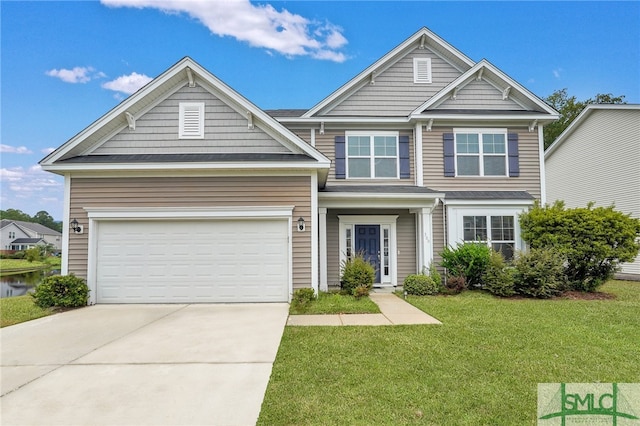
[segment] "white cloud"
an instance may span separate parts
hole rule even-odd
[[[562,68],[558,68],[553,70],[552,71],[552,72],[555,78],[559,79],[561,77],[561,73],[563,70]]]
[[[36,212],[40,210],[46,210],[55,217],[61,217],[62,209],[62,203],[60,200],[64,199],[62,178],[47,172],[43,171],[39,165],[36,165],[26,168],[21,167],[0,168],[0,178],[2,193],[3,208],[16,208],[26,212]]]
[[[16,147],[4,144],[0,144],[0,152],[3,153],[25,154],[32,154],[33,152],[27,148],[28,147],[22,146]]]
[[[124,75],[117,78],[116,79],[102,84],[103,88],[127,94],[127,95],[132,94],[152,80],[153,79],[143,74],[139,74],[134,72],[129,75]]]
[[[75,67],[72,69],[53,69],[45,72],[46,75],[58,78],[67,83],[86,83],[94,79],[107,77],[103,72],[98,72],[92,67]]]
[[[47,155],[55,151],[55,148],[49,147],[41,150],[41,153]]]
[[[288,56],[309,56],[313,58],[340,62],[344,62],[347,58],[339,49],[349,43],[342,33],[342,29],[332,24],[313,21],[283,9],[279,11],[269,4],[254,5],[248,0],[189,0],[101,0],[102,4],[112,7],[154,8],[170,14],[184,13],[202,23],[214,34],[221,36],[229,36],[255,47],[264,48]]]

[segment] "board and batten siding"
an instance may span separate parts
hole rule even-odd
[[[86,279],[88,260],[88,238],[91,231],[88,226],[88,216],[85,207],[115,207],[130,208],[173,207],[177,208],[192,207],[240,207],[295,206],[292,219],[293,284],[294,288],[311,287],[311,236],[310,227],[316,216],[311,214],[311,178],[307,176],[290,176],[282,177],[261,176],[257,177],[159,177],[113,178],[71,178],[70,217],[77,219],[84,228],[84,234],[70,234],[68,259],[69,272]],[[303,217],[308,224],[307,232],[297,232],[297,217]]]
[[[539,145],[537,130],[530,133],[527,128],[508,128],[508,133],[518,133],[520,177],[444,177],[444,162],[443,133],[453,132],[453,128],[433,128],[432,131],[423,130],[423,154],[424,186],[440,191],[526,191],[538,200],[541,195]]]
[[[397,270],[398,285],[401,285],[407,275],[416,274],[416,238],[415,215],[410,213],[406,210],[395,210],[377,209],[373,210],[355,209],[328,209],[327,214],[327,282],[330,287],[339,287],[341,271],[340,258],[339,225],[339,215],[398,215],[396,226],[397,250],[398,250],[397,259],[398,263]]]
[[[547,202],[551,203],[557,200],[563,200],[567,208],[584,207],[593,200],[596,206],[605,207],[614,204],[616,209],[633,217],[640,218],[640,110],[596,110],[583,121],[545,161]],[[635,262],[624,264],[621,273],[640,274],[640,255]]]
[[[404,135],[409,137],[409,153],[410,175],[409,179],[336,179],[335,166],[335,136],[345,136],[346,130],[326,130],[324,136],[316,132],[315,140],[316,144],[315,148],[331,160],[331,165],[328,176],[327,182],[342,185],[346,184],[365,185],[413,185],[415,181],[414,150],[414,140],[412,131],[406,130],[398,130],[399,137]],[[362,132],[362,129],[357,130]]]
[[[444,59],[428,48],[421,49],[416,47],[413,51],[379,74],[375,76],[375,84],[370,84],[368,81],[354,93],[330,110],[320,111],[317,116],[406,116],[462,74],[461,72]],[[414,83],[413,64],[413,58],[431,58],[432,83]]]
[[[202,87],[198,86],[192,88],[185,86],[136,119],[135,130],[125,128],[91,152],[92,155],[145,154],[227,153],[286,153],[291,151],[260,129],[259,123],[254,123],[254,129],[248,129],[248,121],[246,116],[240,114]],[[205,122],[203,139],[179,139],[179,102],[205,102]]]

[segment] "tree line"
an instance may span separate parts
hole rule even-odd
[[[22,221],[26,222],[37,223],[62,233],[62,222],[53,220],[55,219],[46,211],[39,211],[33,216],[32,216],[17,209],[8,209],[6,210],[0,210],[0,219],[4,219]]]

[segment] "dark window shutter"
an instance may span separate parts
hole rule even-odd
[[[346,179],[345,149],[345,136],[335,136],[334,143],[335,141],[335,174],[336,179]]]
[[[508,133],[508,154],[509,176],[512,177],[519,177],[519,161],[518,138],[518,133]]]
[[[454,133],[444,133],[443,136],[444,162],[444,177],[455,177],[455,156],[454,137]]]
[[[410,179],[410,164],[409,141],[409,135],[399,135],[399,152],[400,174],[400,179]]]

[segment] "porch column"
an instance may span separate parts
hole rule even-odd
[[[327,241],[326,222],[327,208],[318,208],[319,239],[319,287],[320,291],[328,292],[327,267]]]
[[[417,245],[416,249],[417,255],[417,265],[418,273],[422,272],[423,268],[428,268],[433,260],[433,241],[432,237],[433,233],[431,208],[422,208],[411,211],[416,215],[416,232],[417,236],[416,241]]]

